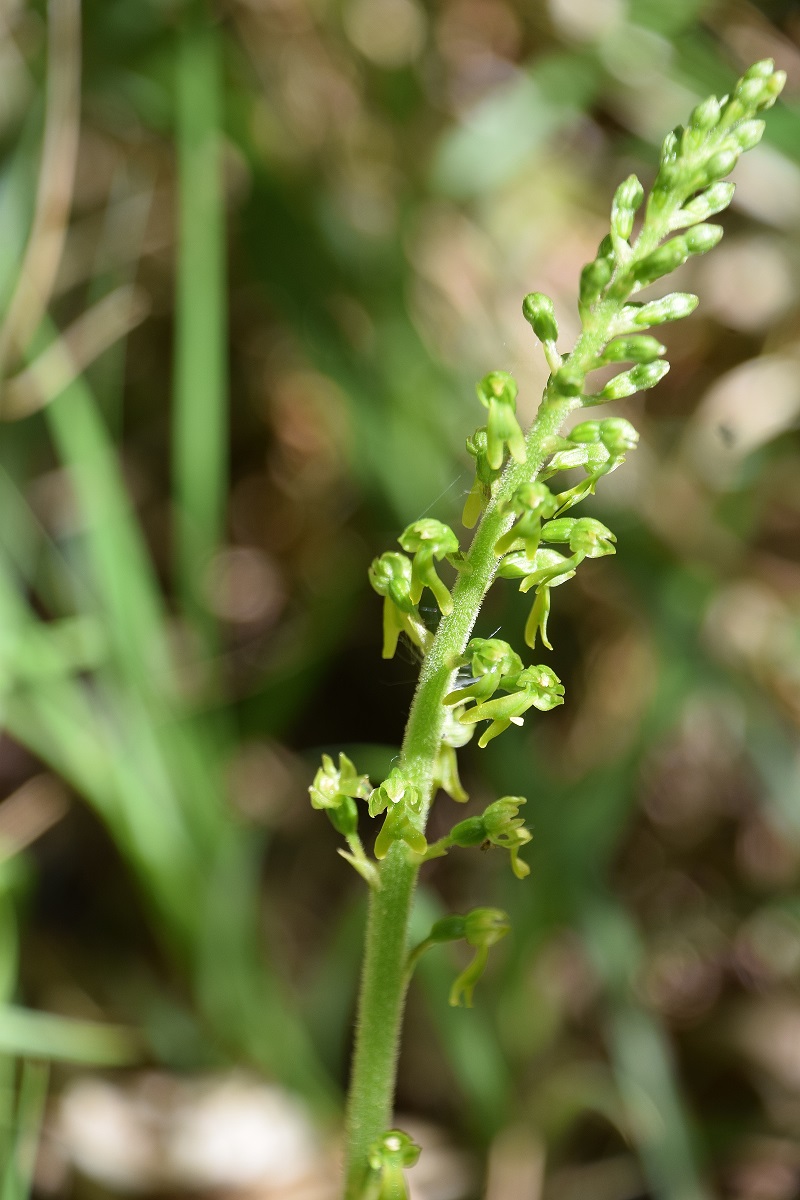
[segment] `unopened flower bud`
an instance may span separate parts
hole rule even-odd
[[[765,58],[751,65],[745,72],[743,76],[744,81],[756,78],[761,79],[769,78],[774,73],[774,60],[771,58]]]
[[[720,112],[720,104],[715,96],[710,96],[693,110],[690,117],[690,126],[694,129],[705,131],[712,129],[719,122]]]
[[[712,155],[705,165],[704,171],[706,179],[709,183],[722,178],[730,173],[736,165],[742,151],[736,143],[729,145]]]
[[[611,229],[619,237],[626,240],[631,236],[635,214],[642,202],[644,195],[644,189],[637,176],[632,174],[618,186],[613,199],[611,211]]]
[[[662,143],[660,153],[660,158],[662,165],[674,162],[678,152],[680,134],[682,131],[682,127],[677,127],[666,135]]]
[[[640,286],[644,286],[672,272],[685,261],[688,253],[683,237],[676,237],[660,246],[632,267],[633,277]]]
[[[764,121],[759,119],[754,119],[740,123],[732,132],[741,151],[746,151],[753,148],[760,142],[766,127]]]
[[[732,182],[721,181],[714,184],[685,204],[676,216],[673,229],[703,221],[728,207],[734,194],[735,186]]]
[[[599,394],[600,400],[618,400],[642,390],[646,390],[656,385],[665,375],[669,370],[669,363],[662,361],[656,361],[648,364],[639,364],[630,370],[616,376],[608,382]]]
[[[542,342],[555,342],[558,337],[558,328],[555,316],[553,302],[548,296],[540,292],[531,292],[524,298],[522,308],[524,317],[532,327],[537,337]]]
[[[585,376],[579,371],[567,364],[566,364],[552,374],[550,384],[552,390],[562,396],[569,397],[580,395],[584,386]]]
[[[607,258],[597,258],[593,262],[586,264],[581,272],[579,290],[580,303],[584,306],[589,306],[596,301],[609,282],[613,273],[613,263]]]
[[[690,293],[671,293],[661,298],[638,306],[630,305],[624,308],[621,315],[624,326],[642,329],[684,318],[695,310],[699,302],[698,297]]]
[[[598,360],[598,365],[621,362],[648,363],[662,356],[667,348],[655,338],[645,335],[631,337],[618,339],[610,343],[605,349]]]
[[[723,227],[713,224],[700,224],[688,230],[684,236],[684,241],[689,254],[700,254],[708,251],[718,244],[723,235]]]

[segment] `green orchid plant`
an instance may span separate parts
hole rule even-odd
[[[388,777],[373,788],[343,754],[338,767],[326,756],[310,790],[312,805],[324,810],[348,847],[341,852],[370,888],[370,905],[355,1048],[347,1111],[345,1200],[400,1200],[407,1195],[405,1172],[420,1152],[408,1136],[391,1126],[401,1020],[407,988],[420,955],[439,943],[462,939],[475,953],[452,987],[451,1004],[469,1004],[492,945],[508,933],[508,918],[500,910],[481,908],[439,920],[419,946],[408,946],[409,919],[417,876],[426,862],[459,848],[499,846],[509,850],[514,874],[522,880],[530,871],[519,852],[532,838],[519,815],[523,797],[502,797],[479,815],[457,822],[446,836],[429,845],[424,832],[431,804],[439,788],[457,802],[467,801],[454,753],[481,727],[480,748],[523,721],[532,708],[544,713],[563,703],[565,688],[546,664],[529,664],[504,640],[471,636],[483,600],[496,579],[513,579],[535,598],[525,630],[526,646],[552,649],[546,632],[552,589],[572,579],[585,559],[615,554],[615,535],[595,518],[565,516],[635,449],[639,437],[631,422],[619,417],[580,421],[565,435],[562,430],[571,413],[627,397],[656,385],[668,371],[664,346],[646,330],[689,316],[699,300],[678,291],[644,303],[634,297],[668,275],[690,257],[708,252],[721,240],[722,227],[707,221],[729,205],[735,185],[725,181],[742,153],[758,144],[765,127],[759,114],[773,105],[786,80],[768,59],[751,66],[728,96],[704,100],[662,143],[658,172],[648,197],[635,174],[619,185],[612,201],[609,232],[581,273],[579,288],[580,337],[568,355],[558,350],[559,331],[552,300],[537,291],[524,298],[523,314],[541,344],[550,373],[536,417],[526,434],[516,415],[517,384],[507,371],[492,371],[477,386],[478,399],[487,411],[486,422],[466,442],[476,473],[462,516],[466,528],[477,527],[469,548],[462,552],[455,532],[436,519],[422,519],[409,526],[398,539],[402,552],[388,551],[372,563],[369,582],[384,601],[384,657],[392,657],[403,635],[422,653],[422,665],[399,759]],[[369,857],[357,829],[362,815],[383,819]],[[418,606],[426,588],[438,607],[440,619],[434,632]],[[586,474],[578,484],[558,492],[547,482],[576,467]],[[595,391],[591,379],[595,369],[620,364],[626,367]],[[449,590],[436,568],[445,561],[455,568],[455,584]]]

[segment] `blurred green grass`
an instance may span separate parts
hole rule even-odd
[[[367,562],[423,511],[455,521],[470,480],[462,442],[478,418],[473,379],[498,366],[517,374],[530,413],[544,377],[517,305],[533,286],[551,291],[568,334],[579,268],[601,236],[614,184],[633,169],[648,179],[661,135],[706,91],[723,89],[748,59],[770,53],[790,71],[788,102],[770,114],[766,149],[740,185],[718,257],[684,275],[702,308],[670,348],[673,373],[641,406],[619,407],[642,431],[642,445],[593,509],[618,533],[619,550],[554,606],[556,667],[568,684],[568,707],[502,746],[467,758],[464,772],[475,802],[506,792],[530,797],[532,879],[520,886],[490,856],[433,865],[417,916],[501,902],[515,926],[471,1013],[448,1010],[448,952],[430,954],[412,1002],[399,1098],[403,1109],[435,1119],[494,1162],[507,1132],[521,1129],[545,1148],[548,1196],[601,1186],[604,1162],[625,1161],[647,1196],[749,1195],[743,1182],[798,1140],[792,1084],[769,1067],[769,1004],[790,1003],[800,964],[787,948],[797,909],[798,451],[796,390],[798,203],[797,22],[790,9],[708,3],[527,6],[491,0],[426,9],[412,0],[379,0],[318,9],[299,1],[207,7],[86,3],[79,40],[54,37],[55,6],[14,6],[0,31],[8,86],[0,117],[0,289],[16,327],[4,326],[4,415],[0,457],[0,656],[3,666],[0,771],[6,796],[42,769],[60,776],[102,824],[91,836],[71,811],[15,856],[32,874],[3,931],[1,1046],[7,1079],[0,1133],[37,1123],[42,1074],[11,1063],[32,1053],[23,1022],[57,1020],[50,998],[83,990],[106,1021],[140,1030],[144,1059],[190,1069],[243,1061],[298,1092],[330,1119],[345,1079],[362,910],[329,830],[307,810],[305,788],[319,749],[369,745],[355,760],[378,775],[399,741],[416,665],[379,662],[379,609],[365,584]],[[487,632],[520,626],[525,613],[510,592],[497,594],[483,619]],[[71,177],[69,108],[55,102],[80,70],[82,108]],[[48,243],[30,216],[61,196],[64,226]],[[20,264],[51,284],[21,305]],[[100,869],[95,846],[126,871]],[[753,400],[737,381],[751,363]],[[69,902],[78,877],[87,903]]]

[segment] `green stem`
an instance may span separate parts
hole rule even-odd
[[[346,1200],[360,1200],[368,1179],[368,1148],[391,1126],[398,1051],[406,988],[407,929],[419,866],[402,843],[395,843],[381,866],[381,887],[371,893],[352,1073],[347,1112]],[[454,661],[464,653],[485,596],[496,574],[498,559],[494,550],[495,542],[514,520],[514,514],[503,511],[502,503],[523,482],[535,478],[547,454],[547,443],[558,431],[570,410],[581,405],[579,398],[545,398],[527,438],[527,463],[510,463],[479,526],[452,594],[453,612],[443,618],[424,661],[408,721],[400,760],[404,775],[421,790],[426,815],[431,802],[434,765],[442,737],[444,717],[443,701],[451,685]]]

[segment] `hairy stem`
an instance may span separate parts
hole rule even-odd
[[[381,890],[371,893],[352,1073],[347,1112],[346,1200],[360,1200],[369,1172],[368,1149],[391,1125],[397,1061],[406,989],[405,966],[408,924],[419,866],[401,842],[395,843],[381,866]],[[426,814],[431,802],[434,765],[442,737],[444,717],[443,701],[450,688],[454,661],[465,651],[484,598],[494,578],[499,561],[494,552],[495,542],[510,526],[515,516],[504,511],[502,503],[523,482],[536,477],[548,452],[548,441],[557,433],[569,411],[580,405],[580,398],[546,398],[527,437],[527,458],[525,464],[510,462],[481,521],[452,594],[454,610],[442,620],[422,668],[405,733],[400,764],[406,778],[420,789]]]

